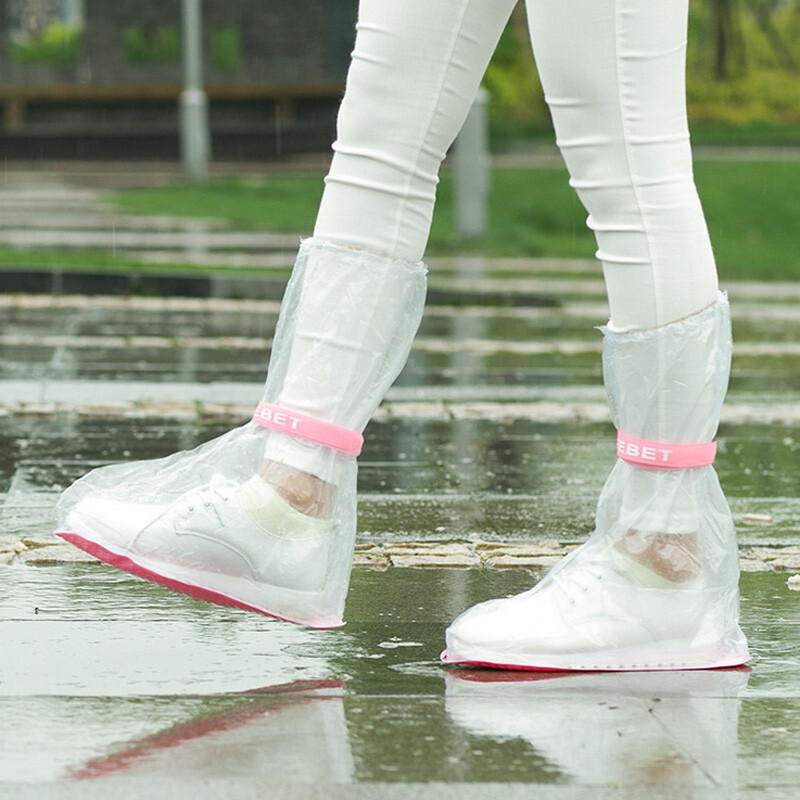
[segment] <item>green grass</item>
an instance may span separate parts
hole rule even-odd
[[[800,161],[700,161],[695,165],[698,188],[704,205],[722,279],[800,280]],[[452,182],[449,174],[443,175],[428,253],[438,255],[469,249],[500,256],[591,257],[595,249],[594,238],[585,226],[586,213],[568,184],[565,170],[557,168],[497,169],[493,175],[490,233],[484,241],[462,242],[454,236],[452,221]],[[154,189],[126,191],[113,198],[123,212],[209,217],[227,220],[233,227],[310,235],[322,189],[321,176],[258,181],[220,181],[201,187],[177,185]],[[0,263],[121,268],[138,268],[135,260],[106,253],[34,253],[0,249]],[[194,266],[177,263],[169,266],[149,265],[152,270],[178,269],[201,270]]]
[[[708,222],[712,241],[723,281],[726,277],[753,279],[800,280],[800,162],[699,162],[696,166],[696,179]]]
[[[150,189],[138,189],[119,193],[113,201],[124,211],[147,214],[159,214],[224,219],[239,229],[264,229],[279,232],[307,232],[312,228],[323,187],[322,176],[316,177],[295,177],[258,182],[246,181],[217,181],[201,186],[172,185]]]
[[[586,213],[569,185],[566,172],[561,169],[539,168],[531,169],[497,170],[493,173],[490,206],[490,229],[486,240],[473,242],[470,247],[493,255],[590,258],[596,248],[593,237],[585,226]],[[452,179],[447,174],[442,181],[431,233],[430,250],[435,253],[448,253],[463,249],[463,245],[455,235],[453,225]]]
[[[696,175],[722,277],[800,280],[800,161],[698,161]],[[491,229],[487,239],[467,244],[458,241],[452,230],[452,182],[448,174],[443,175],[428,251],[433,254],[451,253],[467,246],[493,255],[526,256],[591,257],[595,249],[594,239],[585,226],[586,214],[569,185],[563,168],[495,169],[491,201]],[[196,188],[181,186],[126,192],[116,197],[123,210],[153,213],[196,215],[226,219],[236,226],[302,234],[310,234],[322,188],[321,179],[304,177],[252,183],[227,182]]]
[[[495,170],[491,203],[491,230],[487,239],[467,245],[497,255],[516,255],[590,257],[594,250],[593,238],[584,226],[585,213],[567,182],[566,172],[558,169]],[[267,180],[262,183],[221,182],[195,188],[179,185],[125,192],[115,197],[115,203],[124,211],[152,214],[173,214],[224,219],[235,227],[308,235],[312,230],[323,186],[321,177]],[[444,174],[439,188],[437,205],[428,251],[437,255],[463,249],[465,245],[453,233],[452,182],[450,175]]]
[[[692,141],[695,146],[752,147],[797,147],[800,143],[800,126],[794,125],[772,125],[765,123],[752,123],[745,125],[735,126],[707,121],[696,121],[691,124]]]

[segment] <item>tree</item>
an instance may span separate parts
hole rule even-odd
[[[731,77],[733,71],[731,63],[735,52],[738,26],[737,14],[738,10],[735,6],[735,0],[710,0],[714,47],[713,75],[717,81],[723,81]]]

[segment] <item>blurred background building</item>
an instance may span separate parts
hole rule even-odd
[[[0,159],[35,158],[178,158],[178,103],[181,80],[181,0],[0,0]],[[353,39],[358,0],[203,0],[204,82],[208,98],[214,159],[262,159],[294,153],[328,151]],[[694,141],[706,144],[800,145],[800,0],[691,0],[687,80],[690,118]],[[489,93],[492,149],[512,148],[538,140],[552,143],[552,133],[529,45],[523,2],[517,5],[484,80]]]
[[[182,86],[180,1],[171,0],[0,0],[0,154],[5,158],[178,158],[178,99]],[[358,0],[203,0],[205,90],[209,97],[211,131],[215,158],[262,158],[288,153],[327,150],[331,141],[351,48]]]

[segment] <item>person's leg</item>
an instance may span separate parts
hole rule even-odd
[[[58,508],[60,534],[111,564],[204,599],[241,606],[322,627],[340,624],[351,564],[355,525],[355,461],[360,435],[381,398],[402,367],[421,316],[425,291],[425,268],[419,261],[427,241],[439,166],[466,115],[515,0],[415,0],[399,4],[388,0],[361,0],[357,41],[340,116],[336,152],[313,238],[303,243],[281,307],[263,401],[249,424],[195,450],[153,463],[124,464],[92,472],[65,493]]]
[[[685,60],[687,1],[643,5],[632,0],[566,0],[557,4],[544,0],[529,0],[530,30],[541,78],[556,128],[558,143],[571,175],[571,182],[589,213],[587,224],[595,231],[611,307],[611,326],[618,331],[653,328],[680,319],[715,302],[717,291],[716,269],[702,210],[694,184],[685,99]]]
[[[314,230],[314,241],[357,249],[365,254],[350,274],[336,276],[329,249],[309,248],[303,300],[291,318],[293,329],[284,372],[272,370],[266,393],[278,396],[275,402],[322,419],[362,430],[387,387],[380,377],[386,345],[404,315],[418,312],[402,295],[395,264],[419,262],[423,255],[430,229],[440,165],[466,117],[486,67],[515,2],[511,0],[419,0],[408,4],[387,0],[362,0],[352,63],[339,116],[333,157]],[[289,437],[273,437],[267,445],[268,471],[275,472],[274,462],[284,466],[277,470],[292,483],[283,490],[292,497],[299,482],[296,505],[308,505],[307,497],[325,493],[324,483],[336,483],[334,456],[328,449],[312,449]],[[285,466],[295,467],[297,473],[287,473]],[[370,268],[368,261],[387,265]],[[319,363],[324,372],[308,367]]]
[[[445,661],[563,669],[642,669],[711,667],[742,663],[749,655],[738,624],[738,562],[732,521],[712,467],[668,468],[682,447],[703,444],[714,436],[727,383],[731,348],[727,302],[718,292],[715,264],[693,180],[685,108],[683,76],[686,38],[686,2],[643,5],[632,0],[528,0],[531,35],[546,96],[571,179],[589,213],[588,225],[595,231],[606,279],[612,316],[604,340],[604,376],[614,419],[622,438],[619,461],[602,491],[594,536],[532,590],[515,598],[483,604],[463,614],[448,630]]]
[[[334,157],[328,176],[313,236],[412,261],[421,259],[427,242],[433,210],[439,166],[462,125],[501,34],[515,4],[515,0],[362,0],[353,60],[339,117]]]
[[[616,333],[659,327],[684,318],[714,303],[718,292],[717,272],[703,213],[694,183],[685,97],[685,64],[688,0],[643,6],[631,0],[570,0],[556,5],[542,0],[528,0],[531,38],[560,148],[570,172],[571,182],[589,213],[587,224],[595,231],[611,309],[609,332]],[[669,514],[673,527],[680,515],[690,518],[675,531],[696,528],[692,485],[697,475],[685,475],[670,492],[653,497],[654,487],[664,488],[652,474],[638,470],[625,483],[626,506],[637,512],[649,507],[651,518]],[[657,407],[647,410],[649,420],[638,423],[641,437],[668,440],[686,432],[665,427],[665,415],[702,417],[709,409],[692,409],[693,394],[678,390],[653,399]],[[701,352],[685,365],[684,376],[702,375]],[[567,43],[563,31],[568,18],[575,36]],[[677,558],[684,549],[677,538],[670,549]],[[655,519],[648,522],[650,528],[659,524]]]

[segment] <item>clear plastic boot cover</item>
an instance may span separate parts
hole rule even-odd
[[[448,629],[443,661],[548,670],[639,670],[694,669],[741,665],[749,659],[746,641],[738,625],[738,550],[730,511],[712,466],[675,470],[646,469],[618,460],[601,493],[593,535],[530,590],[514,597],[484,602],[463,613]],[[732,347],[727,299],[722,294],[715,304],[690,318],[650,331],[621,334],[605,330],[604,375],[615,425],[628,436],[672,444],[694,444],[710,441],[715,434],[727,385]]]
[[[356,461],[353,455],[250,422],[200,446],[159,460],[110,465],[90,472],[63,493],[57,507],[57,531],[60,536],[112,565],[197,598],[256,611],[314,627],[341,626],[356,531]],[[359,433],[404,364],[421,316],[425,294],[425,267],[308,239],[302,246],[285,295],[272,352],[264,401]],[[286,405],[304,392],[302,408]]]

